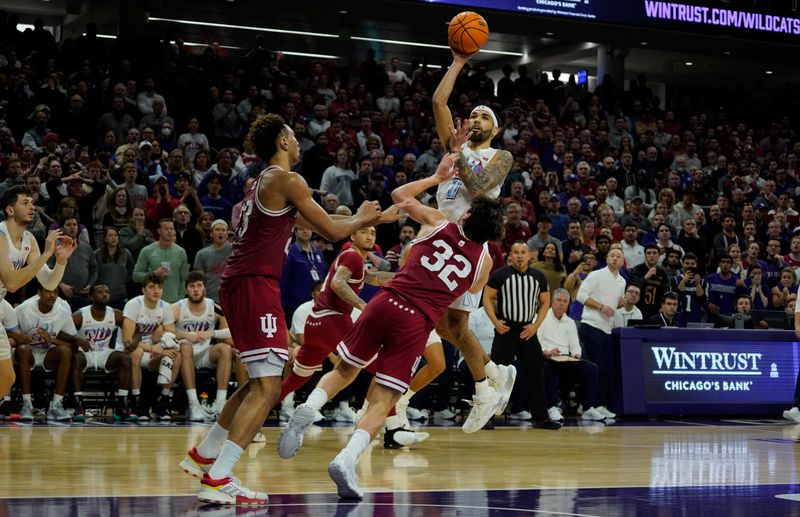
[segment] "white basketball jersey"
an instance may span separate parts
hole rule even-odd
[[[6,220],[0,223],[0,234],[4,235],[8,243],[9,257],[13,269],[18,270],[22,268],[26,265],[27,259],[31,249],[31,234],[26,230],[23,232],[21,246],[18,250],[10,235],[8,230]],[[5,286],[0,281],[0,299],[4,298],[7,292]]]
[[[456,174],[448,181],[438,184],[437,199],[438,208],[450,222],[457,223],[461,217],[469,208],[473,197],[464,185],[462,179]],[[498,151],[497,149],[489,148],[473,151],[469,146],[469,142],[465,142],[462,146],[462,153],[467,160],[468,166],[477,175],[482,174],[486,166]],[[495,200],[500,194],[502,183],[483,195]]]
[[[88,341],[91,351],[100,352],[111,348],[111,342],[116,325],[114,308],[106,307],[106,311],[102,320],[98,321],[93,318],[90,305],[80,309],[80,313],[82,318],[82,325],[79,330],[84,338]]]
[[[214,330],[216,319],[213,300],[205,297],[205,309],[201,315],[196,315],[191,312],[188,299],[184,298],[176,302],[180,310],[178,318],[176,321],[176,330],[180,332],[196,332]],[[207,339],[193,344],[199,347],[209,345],[211,340]]]
[[[154,309],[150,309],[144,304],[144,295],[140,295],[126,302],[123,312],[123,316],[134,321],[136,326],[136,330],[141,336],[141,342],[147,344],[152,344],[152,334],[157,330],[160,325],[174,323],[174,319],[171,308],[171,305],[163,300],[159,300]]]

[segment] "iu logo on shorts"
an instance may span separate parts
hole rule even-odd
[[[270,313],[269,313],[264,316],[260,317],[261,325],[261,329],[264,334],[269,338],[273,338],[277,330],[277,318]]]

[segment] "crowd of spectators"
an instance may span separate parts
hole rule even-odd
[[[31,193],[38,211],[30,230],[41,242],[50,228],[60,228],[81,243],[69,263],[58,293],[74,310],[88,305],[91,286],[105,283],[117,308],[141,291],[141,280],[154,271],[165,277],[163,299],[170,303],[182,298],[185,276],[195,268],[206,274],[209,295],[214,299],[244,195],[263,165],[246,136],[250,123],[263,113],[280,113],[294,131],[303,154],[297,167],[322,207],[329,213],[347,213],[367,199],[388,207],[392,188],[433,173],[445,150],[432,122],[431,95],[445,71],[416,63],[378,62],[371,51],[361,63],[291,60],[257,46],[246,54],[227,56],[216,41],[198,54],[178,42],[161,42],[150,34],[139,46],[99,39],[91,24],[82,37],[57,42],[38,20],[34,29],[19,32],[15,15],[0,17],[0,192],[21,184]],[[800,140],[796,132],[791,85],[775,91],[759,86],[727,93],[712,110],[656,98],[643,74],[621,86],[605,76],[593,93],[558,71],[532,76],[525,65],[504,68],[497,84],[477,59],[458,77],[450,103],[456,117],[466,117],[479,103],[493,107],[502,126],[492,146],[508,150],[516,159],[502,190],[508,209],[505,240],[491,244],[497,268],[505,264],[505,255],[516,240],[526,241],[552,289],[566,287],[573,299],[588,271],[602,267],[610,246],[620,242],[626,258],[623,274],[642,290],[637,305],[645,319],[658,313],[664,293],[676,291],[680,304],[677,322],[724,321],[738,310],[737,295],[746,295],[752,308],[793,311],[800,269],[800,215],[797,210]],[[325,273],[340,246],[298,229],[282,287],[288,315],[310,297],[310,285]],[[379,227],[376,252],[396,268],[399,245],[413,236],[414,226],[401,223]],[[36,293],[29,291],[8,300],[15,304]],[[568,314],[579,319],[580,307],[573,301]],[[435,205],[435,192],[428,192],[422,201]]]

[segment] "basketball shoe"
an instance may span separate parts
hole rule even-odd
[[[466,401],[471,407],[470,413],[462,426],[462,430],[466,433],[473,433],[483,428],[492,416],[494,416],[499,405],[503,404],[503,395],[492,389],[486,397],[482,398],[477,395],[473,395],[472,399]]]
[[[296,407],[294,412],[287,425],[282,431],[279,437],[277,445],[278,452],[281,458],[286,459],[292,458],[299,450],[302,445],[304,433],[314,422],[316,412],[313,407],[304,403]]]
[[[179,464],[180,468],[186,473],[200,479],[209,471],[215,462],[215,458],[205,458],[198,453],[196,447],[194,447],[187,452],[185,457]]]
[[[337,486],[337,492],[340,498],[351,499],[363,499],[365,493],[360,488],[358,484],[358,478],[356,472],[356,462],[348,452],[342,451],[332,460],[328,467],[328,472],[331,478]]]
[[[198,493],[198,499],[203,502],[230,505],[266,505],[270,502],[267,494],[251,490],[243,486],[238,478],[230,477],[219,480],[211,479],[206,472],[202,477],[200,490]]]
[[[430,434],[426,432],[415,431],[402,427],[391,429],[385,429],[384,434],[384,448],[389,449],[397,449],[422,442],[429,438]]]
[[[498,365],[498,369],[500,373],[499,377],[495,380],[489,379],[489,384],[497,391],[501,394],[501,403],[496,409],[494,415],[499,416],[504,413],[510,399],[517,374],[516,367],[512,365]]]
[[[50,406],[47,412],[47,421],[70,421],[70,414],[66,411],[61,403],[51,402]]]

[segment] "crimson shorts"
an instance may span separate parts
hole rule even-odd
[[[395,294],[382,290],[370,301],[350,332],[345,336],[337,348],[340,358],[350,364],[360,368],[370,366],[370,370],[374,370],[376,383],[403,393],[407,390],[412,376],[418,365],[434,323],[430,321],[415,307]]]
[[[219,293],[220,302],[229,326],[234,343],[242,363],[265,360],[271,351],[284,361],[288,360],[288,334],[281,302],[279,283],[275,279],[262,276],[240,276],[225,279],[221,282]]]
[[[304,332],[304,340],[295,360],[295,369],[299,368],[305,372],[321,371],[323,362],[328,355],[335,352],[338,344],[354,326],[351,316],[328,312],[321,315],[311,312],[306,321]]]

